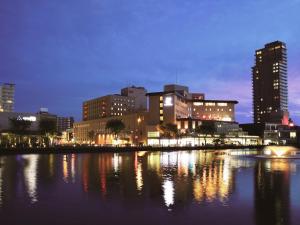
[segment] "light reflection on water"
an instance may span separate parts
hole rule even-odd
[[[155,208],[160,208],[169,213],[189,213],[190,218],[198,216],[185,208],[195,208],[200,213],[209,210],[217,210],[212,212],[218,214],[227,207],[227,213],[235,215],[235,211],[242,205],[248,219],[246,224],[293,224],[291,218],[295,218],[299,215],[292,215],[290,191],[291,177],[298,178],[290,174],[297,175],[300,162],[285,160],[265,160],[257,159],[252,156],[245,157],[241,156],[219,155],[197,151],[175,151],[173,152],[143,152],[121,153],[86,154],[41,155],[8,156],[0,158],[0,216],[6,216],[1,214],[1,209],[15,210],[14,205],[18,205],[21,209],[33,204],[43,208],[46,212],[56,208],[63,210],[63,205],[70,202],[75,208],[75,215],[87,207],[97,208],[104,204],[126,204],[125,211],[128,205],[137,204],[138,208],[151,207],[150,213]],[[249,196],[252,201],[242,202],[243,189],[252,190],[253,196]],[[216,217],[205,214],[212,222]],[[99,205],[90,204],[92,200],[98,202]],[[240,177],[247,181],[247,185],[243,183]],[[300,187],[293,187],[293,191],[299,189]],[[172,224],[182,224],[176,221]],[[78,200],[77,204],[71,203]],[[299,199],[300,195],[296,193]]]
[[[24,155],[23,158],[25,160],[24,175],[25,184],[27,189],[28,194],[30,198],[31,203],[35,203],[38,201],[37,188],[37,175],[38,171],[37,167],[38,163],[39,155]]]
[[[3,183],[2,185],[3,181],[3,176],[2,178],[3,174],[2,176],[3,170],[2,166],[3,164],[3,160],[4,159],[0,158],[0,208],[2,204],[2,191],[3,193],[2,187]]]

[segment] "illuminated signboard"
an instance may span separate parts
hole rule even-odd
[[[172,96],[167,96],[166,98],[165,96],[164,102],[164,106],[173,106],[173,100]]]
[[[19,116],[18,115],[17,120],[22,120],[34,122],[38,119],[34,116]]]

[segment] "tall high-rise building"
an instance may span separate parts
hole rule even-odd
[[[252,68],[253,97],[254,124],[262,124],[267,122],[271,122],[284,124],[288,124],[288,100],[287,77],[287,53],[286,44],[280,41],[276,41],[271,43],[266,44],[264,48],[255,51],[255,64]]]
[[[0,112],[13,112],[14,110],[14,100],[15,84],[5,83],[0,83]]]

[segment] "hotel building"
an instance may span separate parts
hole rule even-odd
[[[163,123],[167,124],[168,123],[177,124],[178,129],[196,129],[194,128],[202,123],[200,122],[208,120],[212,121],[235,122],[235,105],[239,102],[230,100],[206,100],[204,94],[200,93],[189,93],[188,87],[177,85],[166,85],[163,92],[148,93],[149,99],[149,125],[155,125]],[[192,127],[188,127],[188,121],[192,120]]]
[[[83,109],[83,121],[74,123],[74,133],[75,141],[79,143],[94,143],[100,145],[105,145],[124,144],[128,143],[137,145],[140,144],[154,144],[161,139],[160,128],[160,124],[175,124],[181,134],[188,134],[193,131],[196,127],[206,123],[214,127],[216,134],[227,134],[235,132],[235,134],[242,132],[235,120],[235,105],[239,102],[232,100],[206,100],[204,93],[190,93],[188,87],[184,86],[171,84],[172,85],[165,85],[163,92],[155,92],[147,94],[149,105],[148,111],[145,111],[145,98],[141,98],[143,107],[136,107],[134,103],[129,107],[123,103],[137,98],[135,94],[142,97],[145,93],[145,89],[138,90],[134,87],[135,90],[129,95],[132,90],[131,88],[122,89],[122,95],[105,96],[97,99],[98,111],[91,112],[92,107],[84,107],[91,103],[85,101]],[[119,119],[124,123],[125,129],[120,133],[119,143],[106,128],[106,123],[112,119]],[[103,104],[103,114],[99,113]],[[200,137],[197,144],[202,144]],[[120,109],[114,111],[114,106]],[[183,140],[182,145],[187,144]],[[254,137],[255,141],[257,141],[257,137]],[[110,99],[105,101],[106,97]],[[104,110],[108,108],[108,112]]]
[[[299,134],[299,128],[293,124],[293,122],[289,119],[288,106],[287,68],[287,51],[286,44],[280,41],[276,41],[271,43],[266,44],[264,48],[255,51],[255,64],[252,68],[253,98],[254,124],[241,124],[240,127],[244,130],[253,135],[258,135],[263,139],[263,143],[267,145],[270,144],[296,144]]]
[[[287,53],[286,44],[280,41],[276,41],[271,43],[266,44],[264,48],[255,51],[255,64],[252,70],[253,96],[253,101],[254,123],[257,124],[269,122],[275,123],[279,123],[287,125],[289,117],[288,112],[288,98],[287,75]]]
[[[15,88],[15,84],[5,83],[0,83],[0,112],[13,112],[14,110],[14,98]]]
[[[93,120],[108,117],[116,116],[120,116],[140,111],[145,111],[147,108],[146,89],[141,87],[137,87],[131,86],[133,87],[128,87],[121,90],[121,95],[119,94],[108,95],[90,100],[84,102],[82,108],[82,113],[83,113],[82,117],[83,121]]]
[[[134,98],[135,108],[134,110],[137,111],[146,111],[147,109],[147,97],[146,95],[147,91],[144,87],[140,87],[130,86],[132,87],[128,87],[121,89],[121,95],[123,96],[132,97]]]

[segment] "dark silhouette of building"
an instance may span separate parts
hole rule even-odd
[[[255,64],[252,68],[253,96],[253,101],[254,123],[257,124],[269,122],[275,123],[288,124],[288,101],[287,78],[287,55],[286,44],[280,41],[276,41],[271,43],[266,44],[264,48],[255,51]]]

